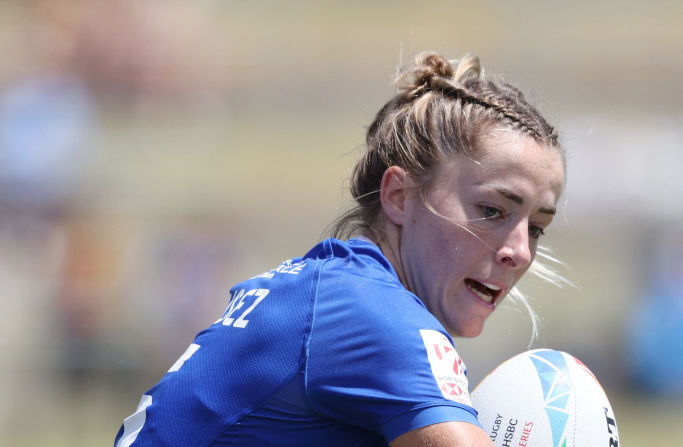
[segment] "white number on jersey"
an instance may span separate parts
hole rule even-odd
[[[143,395],[135,413],[125,419],[123,424],[124,430],[121,437],[115,447],[129,447],[136,439],[139,433],[143,427],[146,421],[146,410],[152,403],[152,396],[148,395]],[[177,372],[183,365],[201,346],[197,344],[191,344],[188,348],[167,372]]]
[[[121,437],[115,447],[129,447],[136,439],[146,420],[146,410],[152,403],[152,396],[148,395],[143,395],[135,413],[125,419],[123,423],[124,427],[124,431]]]
[[[178,371],[181,367],[201,346],[197,344],[191,344],[187,349],[168,371],[169,372],[173,372]]]

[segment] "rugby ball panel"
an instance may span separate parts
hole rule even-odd
[[[474,390],[471,396],[474,408],[479,412],[479,420],[496,446],[541,447],[618,446],[618,435],[616,423],[611,406],[605,393],[595,376],[582,362],[567,353],[549,349],[539,349],[520,354],[503,363],[485,378]]]

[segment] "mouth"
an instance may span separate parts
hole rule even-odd
[[[478,281],[467,277],[464,281],[466,288],[481,299],[488,304],[494,304],[496,300],[501,294],[501,288],[495,285]]]

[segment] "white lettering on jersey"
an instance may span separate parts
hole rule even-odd
[[[427,353],[432,372],[439,388],[445,398],[463,404],[470,406],[472,405],[469,394],[466,373],[466,368],[457,352],[447,337],[443,334],[434,330],[420,330],[420,331]]]
[[[223,317],[215,322],[214,324],[222,322],[223,326],[231,326],[239,328],[245,328],[250,321],[245,319],[245,317],[254,310],[259,303],[269,294],[270,290],[268,289],[252,289],[248,291],[242,290],[233,292],[233,297]],[[235,320],[236,312],[242,308],[250,297],[255,297],[255,298],[249,307],[240,314]]]
[[[271,279],[277,274],[287,274],[298,275],[306,265],[305,261],[302,261],[294,263],[290,260],[286,260],[277,267],[269,271],[256,276],[255,278],[266,278]]]
[[[243,296],[246,297],[252,295],[256,296],[256,298],[253,302],[250,307],[245,310],[234,323],[232,327],[245,328],[249,321],[244,318],[268,295],[269,291],[268,289],[254,289],[256,290],[251,290]]]

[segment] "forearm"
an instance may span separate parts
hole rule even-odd
[[[494,447],[494,445],[486,433],[479,427],[475,425],[463,422],[445,422],[427,426],[411,431],[400,436],[390,443],[391,447]]]

